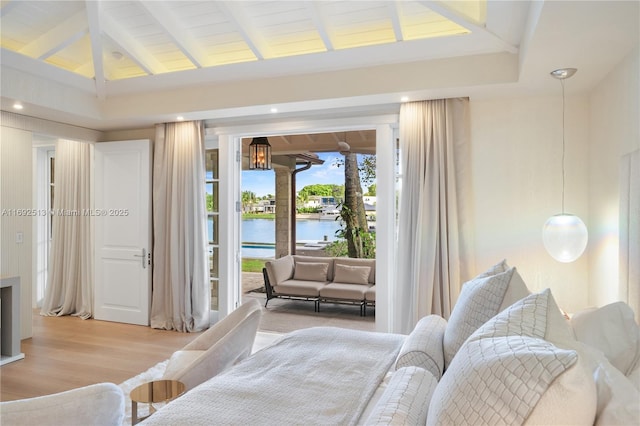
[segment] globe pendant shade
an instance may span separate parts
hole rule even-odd
[[[543,228],[543,241],[545,248],[550,255],[558,261],[567,263],[572,262],[579,258],[585,250],[588,239],[588,231],[583,221],[575,215],[563,213],[550,217],[546,222]]]

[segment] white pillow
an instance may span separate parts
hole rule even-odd
[[[445,319],[437,315],[430,315],[421,319],[416,325],[413,330],[405,340],[396,359],[395,368],[399,369],[410,366],[416,366],[428,370],[438,381],[442,376],[444,368],[443,347],[442,342],[447,323]]]
[[[399,369],[393,375],[383,394],[365,423],[365,425],[424,425],[427,418],[429,402],[438,382],[431,373],[418,367],[413,366]]]
[[[297,262],[295,264],[295,269],[293,278],[294,280],[309,281],[316,281],[325,282],[327,281],[328,263]]]
[[[369,278],[371,267],[367,266],[356,266],[340,264],[336,263],[333,282],[338,283],[346,283],[368,285],[369,283]]]
[[[602,351],[612,365],[621,371],[624,375],[628,375],[638,366],[640,357],[640,328],[634,319],[634,312],[625,302],[615,302],[597,309],[593,308],[583,310],[576,313],[571,317],[571,322],[576,338],[580,341]]]
[[[462,286],[461,293],[453,309],[449,319],[443,341],[444,347],[445,369],[447,368],[457,351],[468,337],[482,325],[504,309],[530,293],[515,267],[502,270],[508,266],[504,260],[472,280],[467,282]]]
[[[494,317],[472,334],[459,350],[440,381],[431,400],[427,424],[541,424],[592,424],[595,418],[596,402],[596,391],[594,382],[584,362],[575,350],[562,349],[542,338],[550,337],[571,346],[571,331],[548,290],[528,296]]]

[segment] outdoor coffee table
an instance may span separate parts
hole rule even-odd
[[[174,380],[156,380],[141,385],[135,388],[131,391],[130,396],[132,403],[132,425],[136,424],[153,414],[157,409],[152,405],[159,403],[166,403],[182,395],[186,390],[185,386],[182,382]],[[138,403],[149,403],[149,413],[142,417],[138,417]]]

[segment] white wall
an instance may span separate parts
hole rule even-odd
[[[560,307],[570,312],[588,305],[588,254],[584,255],[574,263],[564,264],[556,261],[547,254],[542,243],[542,227],[548,217],[561,212],[562,164],[562,106],[561,89],[558,85],[558,96],[492,100],[471,100],[472,168],[475,201],[476,267],[478,273],[505,258],[511,266],[516,266],[531,291],[539,291],[547,287],[551,289]],[[588,123],[589,113],[587,98],[583,96],[566,98],[566,177],[565,210],[579,216],[588,224],[587,176],[588,150]]]
[[[589,249],[591,262],[589,266],[590,286],[589,300],[592,305],[599,306],[619,300],[619,266],[618,262],[619,240],[619,208],[620,162],[621,156],[640,148],[640,110],[639,106],[640,88],[639,48],[636,48],[615,68],[605,78],[590,94],[589,128],[590,132],[589,185],[589,208],[590,216],[588,224],[590,235]]]
[[[21,339],[32,337],[32,308],[31,304],[32,296],[32,222],[33,216],[29,214],[18,214],[18,210],[32,209],[32,136],[31,132],[2,126],[0,136],[0,208],[2,212],[0,219],[1,252],[0,269],[0,275],[4,277],[20,276],[21,308]],[[16,235],[19,231],[23,237],[23,243],[16,243]]]

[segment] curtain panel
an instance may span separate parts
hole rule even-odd
[[[640,315],[640,150],[636,150],[623,156],[621,162],[620,210],[619,231],[620,293],[620,300],[626,301],[633,309],[637,316]]]
[[[474,261],[472,254],[473,229],[471,225],[473,216],[471,189],[471,176],[468,102],[466,98],[404,103],[401,108],[399,133],[401,157],[402,187],[400,198],[395,301],[393,301],[392,332],[409,333],[419,319],[426,315],[435,314],[448,318],[459,293],[462,282],[470,277]]]
[[[67,140],[57,140],[56,145],[56,159],[54,175],[55,191],[53,206],[51,251],[49,262],[48,280],[40,315],[49,316],[72,315],[87,319],[93,316],[93,245],[91,209],[91,167],[92,147],[89,143]]]
[[[200,331],[209,327],[210,302],[209,275],[207,260],[207,244],[205,194],[204,132],[201,121],[157,124],[154,146],[153,175],[153,234],[154,238],[153,263],[153,290],[150,322],[153,328],[191,332]]]

